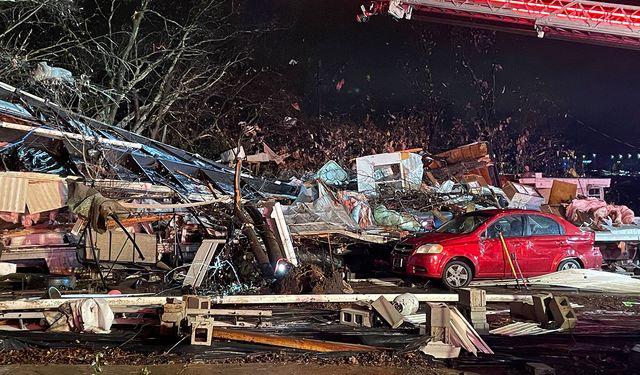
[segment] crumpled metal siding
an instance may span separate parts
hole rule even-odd
[[[28,187],[28,180],[23,178],[19,178],[7,176],[0,176],[0,211],[11,212],[24,213],[25,211]]]

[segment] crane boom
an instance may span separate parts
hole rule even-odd
[[[399,19],[422,19],[455,24],[460,23],[478,27],[497,28],[508,31],[536,33],[539,38],[547,37],[580,41],[636,49],[640,49],[640,6],[636,6],[581,0],[386,0],[370,2],[369,8],[362,6],[362,14],[358,16],[358,21],[366,21],[371,15],[387,13]]]

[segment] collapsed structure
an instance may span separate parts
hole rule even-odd
[[[406,233],[430,231],[460,213],[489,208],[535,208],[568,217],[571,221],[602,230],[634,223],[634,213],[626,207],[616,208],[602,205],[603,189],[610,181],[592,180],[545,180],[540,176],[502,183],[486,142],[478,142],[434,155],[417,149],[357,158],[355,176],[331,160],[307,180],[278,181],[255,177],[242,168],[243,151],[230,150],[222,155],[223,164],[71,112],[59,106],[5,84],[0,84],[0,156],[2,160],[0,214],[2,236],[0,261],[7,262],[4,273],[39,271],[56,275],[77,276],[82,280],[99,280],[103,288],[131,274],[145,275],[145,281],[160,279],[166,284],[182,281],[184,286],[199,287],[206,273],[209,287],[233,294],[245,288],[267,286],[280,270],[281,276],[292,267],[315,264],[339,278],[351,271],[369,270],[376,264],[387,267],[389,248]],[[194,261],[205,263],[202,277],[183,281]],[[285,162],[286,155],[278,157],[265,144],[265,157],[251,162]],[[54,279],[47,282],[76,286],[76,278]],[[220,246],[202,242],[206,239],[217,239]],[[596,195],[586,200],[575,199],[583,194]]]
[[[488,143],[478,142],[434,155],[419,149],[358,157],[355,171],[348,171],[332,159],[305,180],[281,181],[254,177],[241,163],[285,163],[286,155],[277,155],[265,144],[263,153],[246,157],[240,146],[223,154],[219,163],[75,113],[0,82],[0,285],[13,296],[48,289],[44,299],[0,301],[0,319],[9,323],[1,330],[109,333],[112,328],[152,327],[166,337],[190,337],[192,345],[212,345],[212,339],[318,352],[351,352],[418,351],[435,358],[456,358],[463,350],[481,358],[494,354],[486,334],[508,336],[535,335],[574,330],[578,318],[565,297],[487,294],[482,289],[459,289],[458,294],[398,293],[399,281],[369,280],[374,286],[390,288],[389,292],[362,293],[345,282],[375,269],[390,270],[389,253],[398,240],[410,234],[431,231],[460,214],[478,210],[502,208],[530,208],[564,216],[600,237],[603,254],[614,260],[633,260],[638,256],[631,251],[640,236],[633,211],[625,207],[606,204],[601,198],[610,181],[590,179],[554,179],[550,182],[538,176],[503,182],[492,160]],[[639,281],[624,275],[604,276],[598,271],[571,270],[527,280],[526,286],[559,287],[626,293],[636,290]],[[337,314],[300,320],[295,314],[305,314],[299,306],[279,310],[275,304],[344,303]],[[512,323],[487,319],[487,303],[511,303],[510,312]],[[370,340],[385,331],[378,345],[353,343],[345,326],[365,336],[365,330],[377,327]],[[277,332],[293,322],[310,330],[317,337],[284,337]],[[124,296],[99,294],[69,295],[78,292],[137,293]],[[514,282],[479,282],[476,286],[510,285]],[[225,356],[236,352],[232,345],[221,351]],[[327,334],[342,341],[319,340]],[[253,305],[270,305],[269,309],[246,308]],[[327,323],[320,329],[314,326],[318,319]],[[417,312],[426,301],[426,312]],[[389,343],[386,334],[398,342]]]

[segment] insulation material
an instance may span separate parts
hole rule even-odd
[[[622,224],[634,224],[635,212],[626,206],[621,206],[608,204],[604,201],[599,199],[590,197],[585,199],[574,199],[567,208],[566,213],[568,218],[575,223],[584,223],[589,224],[598,229],[602,229],[604,225],[611,225],[618,226]]]

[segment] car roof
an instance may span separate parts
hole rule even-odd
[[[552,215],[551,214],[535,210],[519,209],[488,209],[486,210],[480,210],[471,212],[468,214],[479,213],[486,213],[492,216],[495,216],[501,214],[534,214],[546,216]]]

